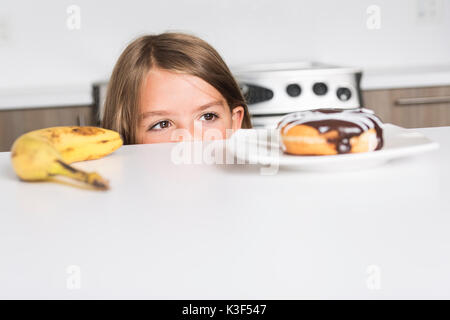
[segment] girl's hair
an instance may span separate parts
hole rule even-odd
[[[216,50],[206,42],[197,37],[181,33],[164,33],[157,35],[148,35],[140,37],[129,44],[119,58],[112,73],[108,86],[104,108],[103,127],[117,131],[121,134],[125,144],[137,144],[137,129],[139,124],[140,102],[140,97],[143,80],[150,69],[154,67],[199,77],[211,85],[221,93],[231,110],[241,105],[244,109],[242,128],[251,128],[250,118],[245,100],[235,79],[227,66]]]

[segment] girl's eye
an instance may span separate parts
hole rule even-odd
[[[165,121],[161,121],[157,123],[151,127],[150,128],[149,130],[161,130],[167,128],[171,126],[170,122],[167,120],[163,120]]]
[[[210,121],[214,120],[215,119],[219,117],[214,113],[204,113],[206,114],[202,115],[201,120]]]

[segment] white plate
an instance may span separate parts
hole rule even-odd
[[[301,169],[325,171],[344,170],[369,167],[379,165],[389,160],[413,155],[425,152],[439,148],[439,144],[429,139],[422,134],[413,130],[404,128],[390,124],[385,124],[383,132],[384,144],[383,149],[371,152],[352,154],[347,154],[324,156],[303,156],[286,154],[281,150],[279,136],[276,129],[241,129],[234,133],[229,142],[227,148],[236,158],[242,162],[253,164],[287,166],[294,166]]]

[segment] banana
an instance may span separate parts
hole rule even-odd
[[[26,133],[15,140],[11,149],[11,159],[14,170],[20,179],[27,181],[39,181],[48,180],[55,176],[60,175],[66,176],[83,182],[95,188],[105,190],[109,188],[108,181],[95,172],[85,172],[70,165],[71,163],[81,161],[98,159],[111,153],[122,146],[123,142],[119,134],[114,131],[96,127],[81,126],[66,126],[64,127],[54,127],[37,130]]]

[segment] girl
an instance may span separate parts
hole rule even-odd
[[[226,138],[228,132],[233,132],[241,128],[252,128],[245,100],[229,69],[215,49],[204,41],[194,36],[180,33],[165,33],[157,35],[146,35],[135,40],[124,50],[115,66],[108,86],[102,127],[118,131],[126,144],[170,142],[188,139],[203,139]],[[207,131],[214,131],[214,135],[208,135]],[[198,136],[198,127],[202,132]],[[186,133],[180,135],[180,130]]]

